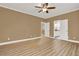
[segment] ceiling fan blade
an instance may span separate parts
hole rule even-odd
[[[44,3],[40,5],[42,5],[42,7],[48,6],[48,3]]]
[[[34,7],[38,8],[42,8],[43,7],[37,6]]]
[[[39,12],[39,13],[43,11],[41,10],[37,12]]]
[[[45,5],[46,4],[42,4],[43,9]]]
[[[57,7],[49,7],[46,9],[55,9]]]
[[[48,13],[48,11],[45,12]]]
[[[48,3],[45,3],[46,6],[48,6]]]

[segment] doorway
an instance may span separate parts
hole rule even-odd
[[[49,37],[50,35],[50,23],[48,22],[41,22],[41,36]]]
[[[54,38],[58,39],[67,40],[68,40],[68,20],[66,19],[64,20],[55,20],[54,23]]]

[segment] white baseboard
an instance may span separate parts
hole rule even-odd
[[[63,40],[65,41],[76,43],[79,43],[79,41],[72,40]],[[48,37],[54,39],[56,38],[53,37]],[[62,40],[64,39],[60,39],[61,40]],[[59,39],[58,39],[58,40],[59,40]]]
[[[32,40],[42,38],[40,37],[36,37],[32,38],[24,39],[19,40],[11,41],[0,43],[0,46],[3,45],[11,44],[21,42]]]
[[[38,39],[43,37],[40,37],[42,36],[38,37],[37,37],[25,39],[19,40],[11,41],[0,43],[0,46],[3,45],[11,44],[21,42],[32,40]],[[66,41],[75,43],[79,43],[78,41],[72,40],[63,40]],[[53,37],[48,37],[54,39],[56,38]],[[60,40],[62,40],[61,38]]]
[[[53,37],[48,37],[51,38],[55,38]]]

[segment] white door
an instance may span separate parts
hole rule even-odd
[[[54,38],[59,39],[68,40],[68,20],[67,19],[65,20],[55,20],[54,23]]]
[[[50,27],[50,23],[48,22],[44,23],[46,22],[41,22],[41,31],[42,29],[41,34],[42,36],[49,37],[50,35],[50,31],[49,33]]]

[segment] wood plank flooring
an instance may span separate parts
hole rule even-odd
[[[79,56],[79,44],[77,43],[73,43],[65,41],[52,39],[48,38],[42,38],[40,39],[32,40],[24,42],[23,42],[12,44],[1,46],[0,47],[0,56]]]

